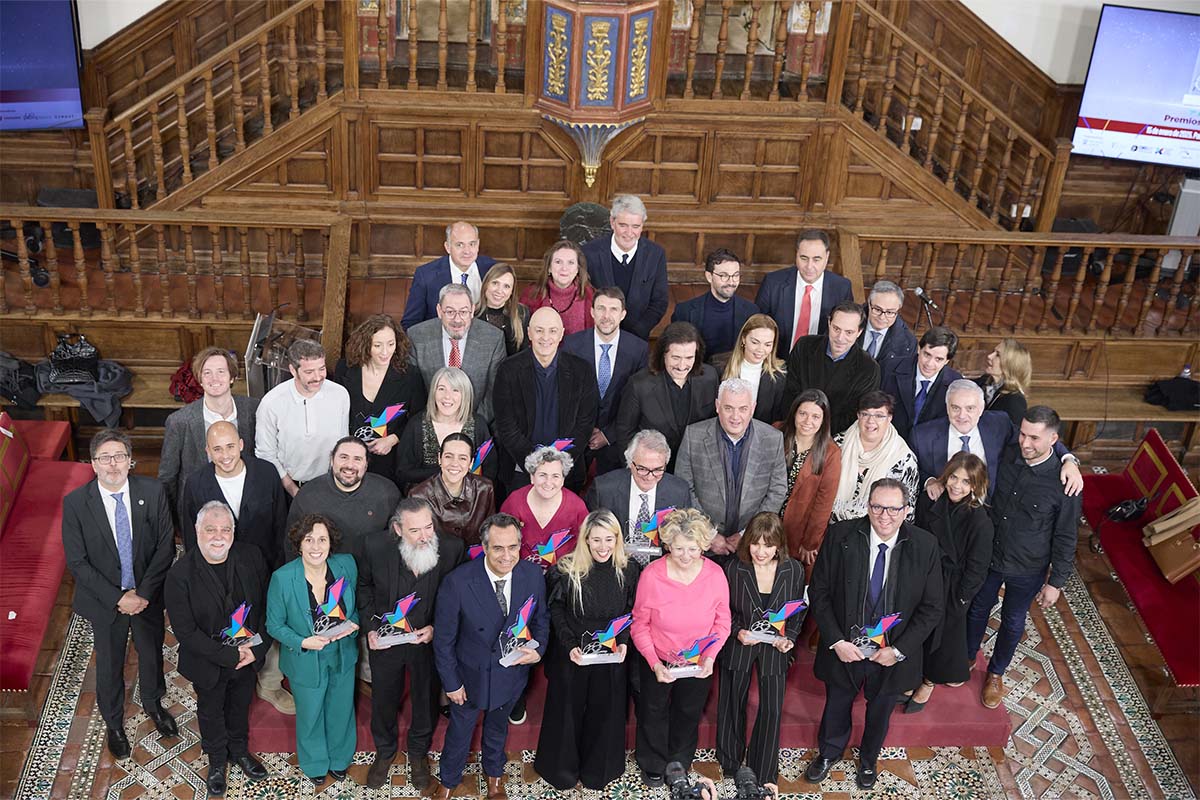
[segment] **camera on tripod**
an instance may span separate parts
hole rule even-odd
[[[705,787],[693,782],[681,762],[671,762],[666,765],[664,778],[671,800],[703,800],[706,796]],[[732,800],[765,800],[776,797],[774,793],[759,783],[754,772],[748,767],[743,766],[738,768],[734,778],[735,793],[728,796]],[[709,800],[720,800],[719,789],[717,794],[713,796]]]

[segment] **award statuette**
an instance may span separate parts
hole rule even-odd
[[[471,466],[470,473],[477,475],[481,475],[483,464],[494,445],[493,439],[489,438],[480,445],[477,450]]]
[[[854,632],[858,633],[851,641],[864,657],[868,659],[882,648],[888,646],[886,632],[901,621],[901,615],[897,613],[882,616],[878,622],[871,626],[855,627]]]
[[[805,609],[807,605],[801,600],[786,601],[779,610],[767,610],[766,612],[756,609],[756,618],[748,630],[748,638],[756,642],[767,643],[773,645],[785,640],[784,631],[787,619]]]
[[[592,632],[585,633],[582,638],[580,649],[582,653],[582,665],[586,666],[599,664],[618,663],[622,661],[622,656],[618,651],[617,637],[630,626],[632,619],[632,614],[626,614],[612,620],[604,631]]]
[[[406,615],[420,602],[420,597],[414,593],[398,600],[393,611],[385,614],[381,618],[381,623],[377,631],[379,648],[384,649],[397,645],[416,643],[419,638],[418,634],[414,632]]]
[[[470,560],[476,559],[484,555],[484,548],[482,544],[474,544],[469,546],[468,551],[468,555]]]
[[[535,598],[531,595],[523,604],[517,613],[516,619],[513,625],[504,629],[500,634],[499,643],[502,656],[498,663],[504,667],[512,667],[521,655],[518,651],[519,648],[536,649],[540,643],[533,639],[529,626],[529,621],[536,604]]]
[[[693,677],[699,675],[702,671],[701,658],[706,651],[714,645],[719,638],[717,634],[710,634],[695,641],[689,648],[679,651],[676,655],[677,660],[675,664],[668,666],[668,671],[674,678]]]
[[[659,535],[659,530],[666,516],[675,511],[675,507],[669,507],[655,511],[652,517],[641,525],[638,530],[630,532],[630,537],[625,549],[628,554],[644,566],[649,561],[662,555],[662,550]]]
[[[343,592],[345,587],[345,577],[337,579],[327,590],[327,598],[325,602],[318,606],[313,624],[314,635],[332,639],[342,634],[348,630],[354,630],[354,624],[348,619],[342,599]]]
[[[387,433],[387,426],[393,421],[405,413],[405,403],[401,403],[387,406],[382,413],[376,416],[366,416],[366,424],[355,430],[353,435],[366,443],[385,437]]]
[[[252,631],[245,625],[251,606],[243,601],[230,616],[230,626],[222,630],[220,635],[222,643],[228,646],[239,647],[248,645],[252,647],[262,644],[262,639],[260,635]]]
[[[573,536],[568,529],[561,529],[550,534],[545,542],[535,547],[535,561],[544,570],[555,564],[558,559],[558,554],[561,549]]]

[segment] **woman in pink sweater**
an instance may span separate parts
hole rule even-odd
[[[688,768],[694,757],[698,734],[698,725],[710,688],[714,660],[730,633],[731,620],[727,579],[718,565],[703,557],[717,531],[710,520],[697,509],[682,509],[667,516],[660,529],[660,539],[668,555],[646,566],[639,581],[633,612],[632,639],[642,658],[638,659],[640,690],[637,718],[636,759],[647,787],[663,786],[665,765],[676,760]],[[667,667],[691,662],[699,665],[702,671],[693,677],[674,677]]]

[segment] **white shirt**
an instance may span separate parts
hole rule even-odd
[[[494,596],[496,583],[499,579],[504,581],[503,592],[505,599],[505,605],[510,613],[513,612],[511,594],[513,574],[512,572],[502,577],[494,573],[487,564],[486,555],[480,557],[484,559],[484,568],[492,588]]]
[[[451,350],[451,338],[443,325],[442,332],[443,366],[449,366],[449,361]],[[460,366],[465,358],[465,349],[469,333],[469,328],[458,341],[460,356]]]
[[[763,369],[762,363],[755,365],[747,362],[743,360],[739,373],[739,377],[748,382],[751,386],[751,398],[756,400]]]
[[[927,399],[940,374],[941,369],[933,376],[929,378],[925,377],[918,366],[915,377],[913,394],[914,398],[919,395],[922,387],[922,382],[928,382],[928,386],[926,390],[926,395]]]
[[[467,271],[467,281],[466,286],[470,292],[473,304],[478,304],[480,296],[482,284],[480,273],[477,262],[472,262]],[[449,283],[461,285],[463,272],[452,260],[450,260],[449,271]]]
[[[244,487],[247,471],[244,464],[239,474],[228,478],[215,475],[219,487],[236,520],[240,511],[240,506],[244,491]]]
[[[968,434],[962,434],[951,424],[949,428],[947,451],[947,461],[962,450],[962,436],[969,436],[969,443],[970,452],[980,458],[986,465],[987,461],[986,454],[978,427],[974,427]]]
[[[330,380],[325,380],[315,396],[306,398],[296,389],[294,380],[289,380],[274,387],[261,399],[256,418],[255,456],[273,463],[281,477],[286,474],[298,482],[309,481],[328,472],[331,452],[335,443],[348,433],[350,400],[346,389]]]
[[[117,492],[111,492],[102,486],[97,485],[106,513],[115,544],[117,543],[116,526],[116,501],[113,495],[117,493],[122,493],[121,503],[125,506],[127,517],[130,521],[131,535],[132,540],[132,518],[128,479]]]
[[[878,345],[876,355],[878,355],[878,349],[882,347],[883,343],[890,328],[886,328],[881,330],[876,329],[868,323],[862,346],[864,351],[869,351],[873,340],[878,340]],[[872,336],[872,334],[877,334],[877,336]]]
[[[811,285],[813,289],[810,296],[810,312],[808,329],[803,331],[799,335],[813,335],[817,334],[821,313],[821,307],[823,284],[823,275],[813,284],[807,284],[797,271],[797,277],[794,303],[793,338],[795,338],[795,332],[801,310],[806,287]]]
[[[887,571],[890,565],[890,560],[894,552],[898,540],[899,530],[892,538],[885,542],[879,537],[871,525],[869,538],[868,579],[868,587],[870,584],[870,580],[878,554],[880,544],[886,545],[884,569],[884,583],[886,586],[886,581]],[[889,613],[886,609],[883,613]]]
[[[594,330],[594,353],[597,379],[599,380],[599,371],[601,359],[603,352],[602,345],[610,345],[608,350],[610,363],[610,389],[612,375],[615,370],[616,360],[620,337],[620,330],[619,327],[611,342],[603,342],[598,331]]]
[[[655,506],[657,484],[649,490],[644,492],[638,487],[632,476],[632,466],[631,473],[629,503],[629,517],[627,524],[628,538],[638,531],[637,521],[641,505],[641,498],[644,493],[647,497],[647,506],[652,516],[657,510]]]
[[[232,411],[229,417],[224,417],[209,408],[206,402],[202,402],[202,412],[206,431],[213,424],[220,421],[227,421],[237,426],[237,415],[236,404],[232,404]]]
[[[614,235],[610,241],[610,250],[612,254],[618,262],[622,261],[624,256],[628,256],[629,263],[632,264],[635,258],[637,247],[636,242],[632,249],[628,251],[621,250],[617,243]]]

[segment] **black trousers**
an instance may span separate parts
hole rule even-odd
[[[698,739],[698,726],[711,686],[712,678],[681,678],[669,684],[660,683],[643,657],[639,657],[640,691],[637,713],[636,744],[635,753],[637,763],[642,770],[653,775],[663,775],[667,763],[678,761],[686,768],[691,767]]]
[[[734,671],[721,667],[720,671],[716,744],[719,763],[725,771],[734,771],[745,762],[754,772],[760,782],[774,782],[777,776],[781,718],[787,676],[786,673],[764,675],[758,671],[758,708],[747,756],[746,735],[747,700],[751,678],[751,671]]]
[[[431,648],[426,645],[398,645],[393,649],[368,651],[372,677],[371,716],[371,730],[378,758],[392,758],[397,753],[399,734],[398,718],[407,674],[409,686],[410,721],[407,736],[407,751],[410,758],[425,755],[429,752],[434,731],[436,715],[436,692],[433,661],[431,652],[405,662],[399,658],[398,648]]]
[[[202,689],[194,685],[197,698],[197,717],[200,729],[202,750],[209,758],[210,771],[217,768],[223,768],[228,762],[248,754],[249,710],[256,686],[256,671],[249,666],[239,669],[222,668],[220,677],[216,685],[207,689]]]
[[[859,661],[847,665],[856,686],[852,688],[826,682],[826,702],[818,733],[819,752],[822,757],[836,760],[841,758],[849,742],[852,726],[850,708],[861,690],[867,701],[863,736],[860,745],[860,760],[863,767],[874,769],[890,724],[890,717],[896,706],[898,692],[882,693],[886,668],[869,661]]]
[[[161,604],[152,604],[138,615],[118,614],[112,623],[92,623],[96,661],[97,703],[107,727],[120,728],[124,720],[125,692],[124,672],[128,641],[131,631],[138,658],[139,687],[143,708],[155,709],[165,693],[163,670],[164,616]]]

